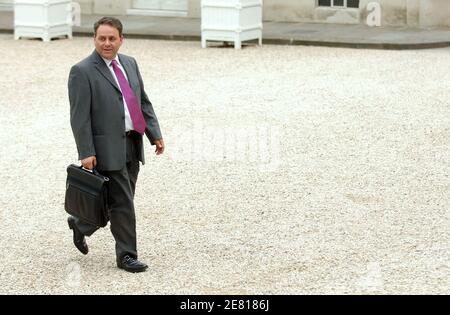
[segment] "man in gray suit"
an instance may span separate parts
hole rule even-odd
[[[140,272],[147,270],[147,265],[137,260],[135,211],[133,202],[140,161],[144,164],[143,133],[156,148],[156,155],[164,153],[164,143],[157,118],[145,91],[142,79],[135,58],[117,53],[123,42],[122,25],[118,18],[104,17],[94,24],[94,37],[95,51],[88,57],[71,68],[68,85],[70,105],[70,121],[82,166],[88,169],[96,168],[103,174],[109,177],[110,228],[115,239],[117,266],[129,272]],[[73,230],[73,240],[76,247],[84,254],[89,253],[85,237],[93,234],[99,228],[74,217],[68,217],[69,228]]]

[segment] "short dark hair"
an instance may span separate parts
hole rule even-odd
[[[123,27],[121,22],[119,19],[112,17],[102,17],[101,19],[97,21],[94,25],[94,37],[96,36],[97,30],[98,29],[100,25],[109,25],[115,28],[119,31],[119,36],[122,36]]]

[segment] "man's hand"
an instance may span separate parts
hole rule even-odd
[[[163,139],[157,139],[159,140],[155,140],[154,142],[156,146],[155,153],[156,151],[156,155],[159,155],[163,153],[164,151],[165,146],[164,143]]]
[[[91,170],[97,165],[96,158],[95,156],[91,156],[86,158],[82,160],[81,159],[82,166],[87,169]]]

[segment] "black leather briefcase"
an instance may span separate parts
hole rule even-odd
[[[71,164],[67,168],[67,175],[65,201],[65,208],[66,212],[86,222],[99,227],[103,227],[106,226],[109,218],[108,211],[108,184],[109,178],[100,174],[95,168],[92,172],[79,166]]]

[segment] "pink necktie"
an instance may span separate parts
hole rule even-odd
[[[112,60],[112,64],[114,72],[118,80],[122,93],[122,94],[125,99],[135,131],[136,131],[142,135],[144,134],[146,127],[146,123],[136,97],[122,71],[119,67],[116,60]]]

